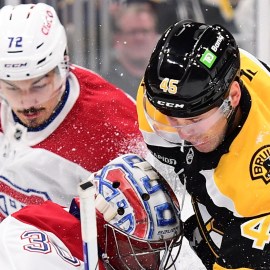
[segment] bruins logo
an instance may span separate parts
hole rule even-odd
[[[270,145],[265,145],[256,151],[251,160],[250,165],[250,173],[252,180],[262,179],[266,184],[270,183]]]

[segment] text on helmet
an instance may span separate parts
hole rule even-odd
[[[184,104],[180,104],[167,102],[158,100],[157,103],[158,104],[162,106],[165,106],[171,108],[182,108],[180,109],[184,108]]]
[[[177,92],[177,85],[179,82],[179,80],[172,79],[166,78],[164,78],[160,84],[160,89],[162,89],[165,93],[167,92],[171,94],[176,94]]]
[[[41,31],[44,35],[48,35],[50,31],[54,16],[52,12],[49,10],[46,11],[45,21],[42,26]]]
[[[21,63],[7,64],[4,65],[5,68],[17,68],[26,67],[28,65],[27,62],[25,63]]]
[[[211,46],[211,48],[214,52],[218,52],[217,51],[222,41],[223,39],[224,41],[224,37],[223,36],[219,34],[219,36],[218,36],[216,41],[214,45]]]

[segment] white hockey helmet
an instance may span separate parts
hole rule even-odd
[[[53,7],[43,3],[36,4],[22,4],[15,6],[8,5],[3,7],[0,11],[0,35],[1,39],[0,46],[0,79],[16,81],[30,79],[41,76],[58,67],[61,77],[67,76],[69,66],[67,52],[67,39],[65,30],[58,17]]]

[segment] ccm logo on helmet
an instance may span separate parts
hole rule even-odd
[[[165,106],[171,108],[184,108],[184,104],[179,104],[167,102],[162,101],[158,100],[160,101],[157,101],[157,105],[158,104],[162,106]]]
[[[223,39],[224,41],[224,37],[220,35],[219,35],[217,39],[217,40],[214,45],[211,46],[211,48],[214,52],[218,52],[217,51],[222,41]]]
[[[27,63],[18,63],[14,64],[5,64],[4,67],[7,68],[18,68],[25,67],[29,64]]]
[[[44,35],[48,35],[51,28],[51,27],[53,20],[54,17],[52,12],[49,10],[47,10],[45,18],[45,21],[41,29],[41,30]]]

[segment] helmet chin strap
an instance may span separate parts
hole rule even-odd
[[[237,111],[238,113],[239,105],[237,105],[234,109],[230,104],[231,109],[230,107],[230,112],[228,116],[226,117],[228,126],[227,130],[226,135],[231,133],[233,130],[235,126],[235,122]]]
[[[234,112],[234,108],[232,107],[231,102],[230,96],[224,100],[222,106],[222,112],[227,120],[227,122],[229,122]]]

